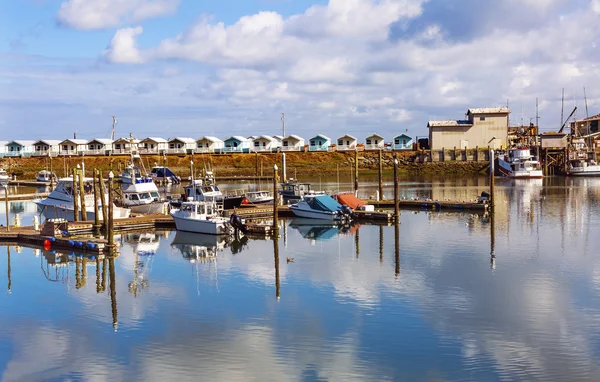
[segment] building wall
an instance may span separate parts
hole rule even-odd
[[[507,147],[508,124],[508,115],[497,114],[471,115],[473,126],[430,127],[430,135],[431,149],[438,150],[443,148],[450,149],[455,147],[463,149],[465,148],[485,147],[490,146],[493,148],[503,148]],[[480,117],[486,118],[482,121]],[[496,139],[490,142],[495,137]]]

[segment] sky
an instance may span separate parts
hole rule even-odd
[[[375,131],[390,140],[396,134],[408,132],[410,136],[427,136],[427,121],[439,119],[463,119],[468,108],[510,106],[512,124],[535,122],[537,98],[541,131],[556,131],[561,126],[561,110],[565,117],[577,106],[576,119],[600,113],[600,0],[328,0],[221,0],[21,0],[0,2],[0,140],[23,139],[52,139],[109,137],[113,115],[117,117],[116,136],[185,137],[282,134],[281,113],[285,113],[286,135],[295,134],[308,138],[320,132],[334,138],[348,133],[361,140]]]

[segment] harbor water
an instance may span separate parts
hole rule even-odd
[[[295,220],[282,220],[279,241],[246,239],[230,240],[166,231],[121,234],[117,238],[120,255],[114,259],[85,258],[76,253],[0,245],[0,380],[221,380],[225,381],[340,380],[412,380],[493,381],[499,380],[600,381],[600,179],[550,178],[539,180],[497,180],[495,217],[461,213],[402,211],[400,226],[357,225],[343,228]],[[462,179],[402,179],[401,198],[472,200],[488,187],[486,177]],[[30,225],[36,210],[33,202],[11,202],[8,211],[11,222],[17,214],[24,225]],[[360,190],[365,196],[373,195],[378,186],[375,180]],[[338,183],[321,181],[323,188],[335,189]],[[0,208],[0,223],[6,223],[4,202]],[[391,183],[386,181],[384,194],[391,193]]]

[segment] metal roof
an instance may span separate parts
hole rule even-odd
[[[204,140],[209,141],[213,143],[223,142],[222,140],[213,136],[203,136],[203,137],[197,140],[197,141],[201,141]]]
[[[62,144],[68,142],[73,143],[77,145],[83,145],[87,144],[88,141],[83,139],[67,139],[60,142],[60,144]]]
[[[376,133],[374,133],[370,135],[365,138],[367,139],[375,137],[379,138],[384,139],[384,137]]]
[[[257,140],[262,139],[270,141],[268,142],[273,142],[277,141],[274,137],[266,135],[262,135],[260,136],[255,138],[252,140]]]
[[[98,142],[105,145],[112,145],[113,142],[112,139],[100,138],[96,138],[87,142],[88,144],[94,142]]]
[[[35,142],[34,141],[34,145],[36,145],[39,143],[46,144],[50,146],[53,146],[58,145],[62,142],[59,140],[39,140]]]
[[[467,114],[509,114],[510,112],[508,107],[498,107],[496,108],[474,108],[468,109]]]
[[[139,142],[152,141],[156,143],[167,143],[167,140],[163,138],[157,137],[148,137]]]
[[[454,120],[441,120],[439,121],[429,121],[427,127],[469,127],[474,125],[469,122],[470,121]]]
[[[15,143],[21,146],[31,146],[36,142],[32,140],[13,140],[9,142],[8,141],[7,145],[13,143]]]
[[[317,135],[311,138],[311,139],[318,138],[319,138],[319,137],[324,139],[328,141],[330,141],[330,138],[322,134],[317,134]]]
[[[284,138],[286,140],[290,140],[292,139],[298,141],[303,141],[305,140],[301,137],[297,135],[292,135],[294,134],[290,135]]]
[[[185,143],[196,143],[196,140],[192,138],[186,137],[177,137],[169,139],[169,142],[178,141]]]
[[[245,142],[249,140],[248,139],[242,136],[231,136],[224,140],[226,141],[231,140],[233,139],[241,142]]]
[[[338,139],[349,138],[352,140],[355,140],[356,142],[357,138],[351,135],[346,134],[344,135],[339,137]]]

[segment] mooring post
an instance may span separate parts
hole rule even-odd
[[[108,241],[108,246],[112,249],[114,246],[114,234],[113,229],[114,229],[113,206],[113,198],[112,194],[114,174],[111,170],[108,175],[109,179],[108,188],[108,227],[107,231]]]
[[[354,168],[354,192],[356,197],[358,197],[358,173],[359,175],[358,166],[358,151],[359,150],[355,149]]]
[[[258,152],[255,152],[255,176],[258,176],[259,174],[259,161]]]
[[[279,235],[278,216],[278,205],[279,199],[277,191],[278,177],[278,166],[275,164],[273,167],[274,171],[273,176],[273,234],[276,239]]]
[[[490,257],[491,255],[490,261],[490,265],[492,269],[496,268],[495,242],[495,227],[494,210],[490,211]]]
[[[85,195],[86,195],[84,187],[84,172],[81,168],[81,170],[78,170],[79,175],[79,179],[78,183],[80,200],[81,218],[82,221],[87,221],[87,210],[85,200]]]
[[[8,184],[4,186],[5,190],[5,199],[6,219],[6,231],[9,232],[10,232],[10,228],[9,209],[9,199],[8,194],[9,196],[9,191]]]
[[[72,169],[72,175],[73,179],[72,188],[73,206],[74,222],[78,222],[79,220],[78,194],[77,189],[78,191],[77,182],[77,169],[73,168],[75,169]]]
[[[398,192],[399,194],[398,185],[398,162],[397,158],[394,158],[394,221],[396,225],[399,224],[399,197]]]
[[[495,186],[494,181],[494,174],[495,170],[494,165],[494,150],[490,149],[489,153],[490,167],[490,209],[492,209],[493,211],[495,199],[494,196],[494,190]]]
[[[399,226],[397,223],[395,226],[395,274],[396,278],[398,278],[400,274],[400,252],[399,231]]]
[[[383,199],[383,184],[382,180],[383,172],[383,160],[382,149],[380,149],[379,152],[379,161],[378,165],[379,169],[378,178],[378,187],[379,185],[378,192],[379,190],[378,201]]]
[[[276,287],[276,298],[279,299],[280,297],[280,282],[279,261],[279,254],[278,239],[278,235],[274,235],[276,236],[273,236],[274,256],[275,275]]]
[[[102,174],[99,170],[98,173],[98,179],[101,197],[102,208],[103,220],[103,228],[105,233],[107,233],[108,227],[108,216],[107,197],[106,199],[107,194],[106,189],[102,175]]]
[[[98,175],[97,177],[98,170],[94,168],[93,171],[93,186],[94,208],[94,225],[93,227],[94,233],[98,233],[100,227],[99,218],[99,214],[98,191],[98,179],[97,181]]]
[[[282,178],[284,182],[286,181],[287,177],[287,171],[286,156],[286,152],[282,153]]]

